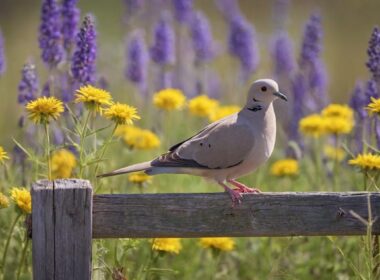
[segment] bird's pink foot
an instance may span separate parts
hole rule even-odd
[[[236,187],[236,189],[235,190],[240,192],[241,193],[261,193],[261,191],[259,189],[255,188],[251,188],[235,180],[230,179],[230,180],[227,181]]]
[[[219,183],[230,196],[230,197],[232,201],[232,207],[236,206],[236,204],[241,204],[242,200],[241,202],[242,197],[241,192],[234,190],[230,188],[226,185],[220,182]]]

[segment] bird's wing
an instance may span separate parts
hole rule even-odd
[[[245,159],[254,145],[254,136],[248,124],[243,122],[239,122],[237,116],[226,118],[212,126],[205,129],[197,135],[182,143],[171,151],[152,161],[152,166],[179,167],[193,167],[198,168],[221,169],[231,167],[239,164]]]

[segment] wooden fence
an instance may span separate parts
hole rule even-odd
[[[371,213],[373,219],[380,215],[380,194],[363,192],[337,193],[278,193],[244,194],[242,204],[232,208],[229,196],[224,193],[190,194],[141,194],[119,195],[93,195],[90,183],[84,180],[57,180],[53,182],[39,181],[32,186],[32,196],[33,210],[32,214],[33,278],[37,280],[44,279],[91,279],[91,246],[92,238],[128,238],[165,237],[190,237],[223,236],[238,237],[249,236],[253,237],[264,236],[294,236],[361,235],[366,234],[367,226],[354,215],[359,215],[366,221]],[[373,234],[380,235],[380,222],[376,221],[372,228]]]

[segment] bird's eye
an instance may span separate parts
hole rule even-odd
[[[263,92],[267,91],[267,87],[263,86],[262,88],[261,86],[261,91]]]

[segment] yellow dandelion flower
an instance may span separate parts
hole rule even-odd
[[[47,97],[43,96],[26,104],[26,109],[28,113],[30,119],[34,122],[38,124],[44,124],[49,123],[50,119],[56,120],[61,114],[64,110],[63,103],[59,100],[54,97]]]
[[[353,111],[348,105],[336,104],[330,104],[322,110],[321,115],[324,117],[336,117],[346,119],[353,119],[354,112]]]
[[[121,125],[122,124],[127,124],[132,125],[134,120],[136,120],[140,119],[140,117],[137,113],[137,109],[134,107],[130,106],[126,104],[121,104],[117,102],[117,103],[113,104],[104,111],[104,116],[117,124]]]
[[[207,95],[201,95],[196,97],[195,97],[190,100],[188,106],[189,110],[193,115],[201,117],[208,117],[212,111],[216,109],[216,108],[219,104],[217,100],[209,98]]]
[[[215,238],[201,238],[200,241],[201,246],[205,248],[211,248],[216,249],[222,251],[230,251],[234,249],[235,245],[235,243],[233,239],[228,237],[219,237]]]
[[[344,158],[346,154],[346,152],[341,148],[337,148],[333,146],[329,145],[326,145],[324,148],[324,153],[327,158],[333,160],[342,161]]]
[[[368,110],[372,115],[374,113],[380,115],[380,98],[374,99],[376,98],[371,97],[371,103],[367,105],[369,106],[365,108]]]
[[[270,170],[270,173],[275,176],[293,176],[298,175],[299,171],[299,168],[298,161],[294,159],[290,158],[286,158],[286,159],[279,160],[273,163]]]
[[[308,136],[319,137],[324,134],[326,133],[326,119],[321,116],[317,114],[313,114],[305,117],[300,120],[299,125],[299,129],[304,135]]]
[[[137,172],[128,175],[128,181],[135,184],[151,183],[152,181],[152,176],[150,176],[143,172]]]
[[[234,105],[226,105],[228,106],[223,106],[217,107],[212,111],[210,112],[209,116],[209,120],[212,122],[214,122],[228,116],[238,112],[242,109],[238,106]]]
[[[160,91],[154,94],[153,98],[153,102],[155,106],[166,111],[178,110],[182,108],[185,104],[186,98],[182,92],[182,91],[178,89],[168,88]]]
[[[74,154],[68,150],[64,149],[61,149],[55,152],[54,152],[51,158],[52,178],[53,179],[71,178],[73,170],[76,167],[77,163],[76,158]]]
[[[347,134],[351,132],[354,126],[354,122],[353,119],[340,117],[325,117],[325,128],[327,133],[336,134]]]
[[[5,208],[9,207],[9,200],[7,196],[0,192],[0,210],[1,208]]]
[[[75,99],[75,103],[84,103],[87,109],[93,111],[102,113],[103,108],[101,107],[103,106],[112,104],[112,98],[110,93],[104,90],[90,85],[86,85],[79,88],[76,92]]]
[[[157,238],[153,240],[152,249],[156,251],[172,253],[178,254],[182,248],[180,238]]]
[[[143,150],[147,150],[156,148],[160,146],[161,142],[157,135],[151,131],[146,129],[142,129],[138,127],[124,125],[126,126],[121,126],[116,130],[115,134],[118,136],[122,136],[126,144],[130,147],[134,149]]]
[[[24,213],[26,214],[30,214],[32,210],[32,204],[31,195],[29,191],[25,188],[19,187],[13,187],[10,192],[12,200],[16,203],[17,207]]]
[[[349,160],[348,164],[361,167],[362,169],[371,170],[375,169],[379,170],[380,168],[380,155],[370,154],[372,153],[368,153],[364,154],[358,154],[356,158]]]
[[[9,158],[6,151],[4,150],[2,146],[0,146],[0,164],[3,164],[5,160],[9,159]]]

